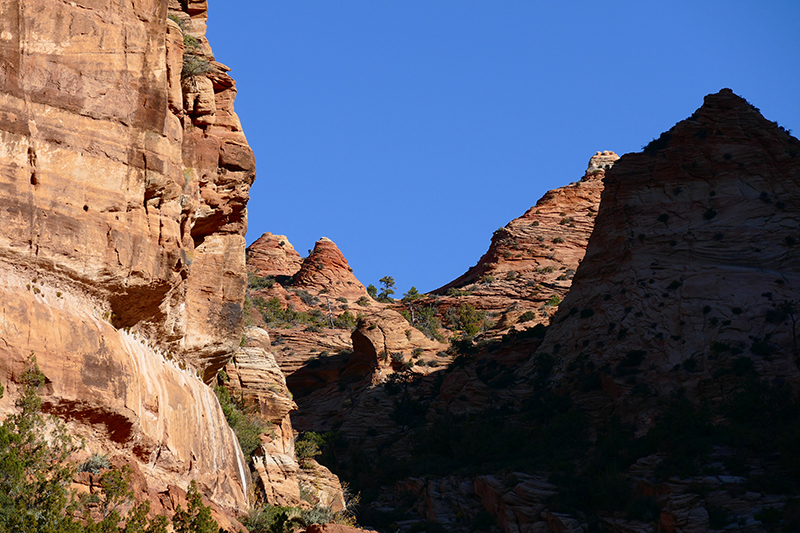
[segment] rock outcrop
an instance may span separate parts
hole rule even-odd
[[[301,268],[303,260],[285,236],[281,235],[274,235],[268,232],[264,234],[247,248],[247,260],[248,270],[259,276],[270,276],[274,277],[283,276],[290,277],[295,275]]]
[[[318,294],[328,294],[332,297],[343,297],[356,300],[362,297],[367,297],[366,288],[356,279],[347,261],[336,245],[328,238],[322,237],[315,245],[309,256],[305,258],[300,269],[295,276],[294,286]]]
[[[513,329],[523,329],[541,323],[547,325],[560,302],[569,290],[572,278],[584,255],[599,206],[605,173],[619,157],[612,151],[603,151],[591,157],[585,174],[581,179],[568,185],[549,191],[526,213],[494,232],[489,249],[474,266],[457,279],[434,291],[428,297],[398,306],[410,312],[414,308],[434,307],[441,322],[447,325],[447,311],[468,305],[486,314],[484,338],[496,338]]]
[[[646,147],[643,152],[624,155],[608,174],[596,225],[584,260],[540,350],[562,355],[559,376],[566,377],[565,366],[585,353],[604,374],[605,408],[636,418],[645,428],[652,419],[644,415],[657,401],[683,388],[694,398],[719,399],[728,394],[735,365],[750,365],[759,375],[800,387],[800,368],[796,323],[800,278],[800,196],[800,143],[744,100],[726,89],[706,97],[702,107]],[[636,383],[646,383],[654,394],[648,401],[631,395]]]
[[[636,154],[595,153],[581,182],[548,193],[534,208],[496,234],[490,249],[475,268],[437,293],[405,302],[408,311],[436,305],[442,318],[465,303],[498,319],[496,327],[458,338],[442,356],[448,367],[428,373],[394,366],[379,356],[389,352],[380,311],[364,318],[353,334],[354,362],[372,379],[352,382],[340,378],[302,397],[292,422],[299,428],[336,431],[341,442],[330,451],[340,473],[376,492],[364,515],[394,521],[399,531],[424,530],[431,521],[451,531],[491,530],[494,523],[505,531],[584,531],[596,528],[620,532],[738,530],[761,532],[777,526],[796,529],[796,503],[791,495],[799,478],[794,462],[800,369],[797,339],[798,282],[800,142],[729,90],[707,96],[703,107]],[[512,285],[519,276],[563,299],[556,312],[524,285]],[[472,478],[454,474],[466,471],[483,473]]]
[[[248,248],[248,267],[255,277],[251,279],[252,320],[270,329],[277,360],[293,392],[298,398],[340,380],[352,382],[364,379],[380,369],[396,370],[425,354],[433,356],[446,347],[443,343],[430,340],[387,304],[374,301],[354,275],[347,261],[335,243],[324,237],[318,241],[308,257],[302,259],[298,269],[292,247],[285,238],[267,233]]]
[[[298,462],[295,451],[295,436],[290,415],[297,407],[287,386],[286,380],[271,351],[269,334],[259,327],[246,328],[245,345],[238,350],[226,367],[227,380],[224,384],[228,391],[243,404],[246,412],[271,424],[270,430],[260,436],[261,445],[253,455],[253,463],[265,501],[271,505],[293,507],[303,505],[303,501],[330,508],[335,512],[343,510],[345,505],[343,489],[339,479],[326,468],[310,458]]]
[[[3,280],[3,316],[0,331],[0,379],[11,393],[32,351],[48,380],[44,404],[86,438],[88,450],[134,456],[152,489],[158,491],[170,484],[186,487],[192,477],[212,500],[227,508],[245,509],[247,489],[241,453],[212,392],[206,385],[236,349],[242,334],[242,309],[245,286],[244,238],[248,190],[255,176],[255,162],[232,105],[237,90],[224,65],[215,62],[205,36],[207,3],[145,0],[104,3],[0,0],[0,205],[0,275]],[[13,401],[13,393],[3,400],[6,412]]]

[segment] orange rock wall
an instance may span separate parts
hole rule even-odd
[[[242,334],[242,308],[246,278],[244,260],[247,192],[255,176],[255,162],[232,106],[237,89],[225,66],[216,62],[205,39],[206,2],[189,2],[183,11],[179,3],[160,0],[80,0],[68,3],[51,0],[0,0],[0,264],[3,287],[3,318],[0,323],[0,380],[12,390],[30,352],[34,352],[50,383],[45,401],[51,409],[94,436],[90,448],[135,454],[154,484],[185,484],[193,477],[222,505],[243,507],[246,503],[241,455],[211,391],[194,374],[208,382],[236,349]],[[194,53],[209,62],[209,73],[182,81],[183,36],[180,26],[167,18],[168,11],[178,16],[201,45]],[[3,406],[9,408],[13,395],[8,395]]]

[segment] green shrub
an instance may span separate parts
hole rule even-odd
[[[248,272],[248,283],[247,285],[248,289],[255,290],[269,289],[274,285],[275,281],[274,277],[270,276],[258,276],[252,272]]]
[[[303,434],[302,437],[295,441],[295,454],[297,459],[301,466],[305,468],[309,466],[308,460],[320,455],[323,449],[333,434],[324,434],[310,431]]]
[[[192,480],[186,497],[187,501],[187,509],[184,511],[180,505],[177,507],[176,512],[173,518],[173,524],[175,533],[215,533],[219,532],[219,526],[212,518],[210,508],[202,504],[202,496],[198,491],[196,482]]]
[[[216,386],[214,390],[229,426],[232,428],[238,440],[243,453],[248,461],[252,461],[252,456],[257,452],[261,443],[260,434],[274,434],[272,423],[265,421],[257,414],[246,410],[242,401],[236,401],[222,384]]]
[[[366,289],[369,296],[374,299],[377,299],[377,289],[374,285],[370,284],[371,285],[368,285]]]
[[[211,71],[212,69],[210,62],[202,57],[192,53],[185,53],[183,57],[183,61],[181,75],[181,79],[189,79],[201,76]]]
[[[195,49],[200,48],[200,43],[197,38],[187,33],[183,33],[183,39],[184,49]]]
[[[463,331],[467,335],[471,337],[475,335],[481,331],[486,329],[486,312],[478,310],[468,304],[463,304],[457,308],[451,308],[445,313],[445,317],[452,328]]]
[[[439,320],[436,316],[436,307],[432,304],[424,307],[420,307],[416,305],[409,304],[409,309],[401,311],[401,315],[413,326],[429,338],[435,340],[442,341],[442,337],[439,331],[441,324]]]
[[[356,325],[356,317],[348,311],[344,311],[344,312],[334,319],[333,323],[335,328],[344,329],[353,329]]]
[[[100,478],[98,490],[90,497],[80,497],[70,486],[76,469],[67,459],[79,448],[62,423],[52,416],[47,420],[41,411],[42,403],[38,392],[45,383],[45,377],[38,368],[35,357],[31,356],[28,369],[22,376],[22,393],[15,403],[16,411],[7,417],[0,426],[0,532],[60,533],[166,533],[169,520],[163,516],[148,518],[150,508],[149,501],[130,506],[133,493],[130,487],[132,470],[127,466],[121,469],[108,469]],[[181,533],[202,533],[219,531],[219,527],[208,515],[209,522],[183,525],[179,515],[172,519],[175,531]],[[107,458],[94,454],[83,471],[93,471],[94,467],[106,468]],[[99,522],[94,521],[89,503],[103,516]],[[123,515],[118,511],[124,507],[130,507],[130,511]]]
[[[470,291],[452,287],[448,289],[447,295],[452,297],[467,296],[471,294],[471,292]]]
[[[626,367],[635,367],[639,365],[644,359],[647,353],[643,350],[629,350],[623,359],[620,363],[621,366]]]
[[[377,296],[378,301],[382,302],[387,303],[394,301],[391,297],[391,295],[395,294],[394,288],[395,286],[395,280],[390,276],[384,276],[378,281],[382,286],[381,292]]]
[[[89,472],[93,474],[98,474],[104,470],[110,469],[112,465],[107,456],[96,453],[94,453],[85,461],[78,466],[77,472]]]
[[[416,288],[416,287],[412,286],[403,296],[402,301],[405,303],[413,301],[418,299],[422,297],[422,296]]]
[[[320,301],[319,298],[312,295],[304,290],[298,289],[294,291],[296,295],[300,298],[303,303],[308,306],[313,306],[319,304]]]
[[[184,21],[179,17],[176,14],[170,13],[167,18],[173,21],[178,25],[182,32],[186,32],[186,26]]]

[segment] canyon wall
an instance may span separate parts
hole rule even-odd
[[[165,490],[168,484],[186,486],[193,477],[212,500],[228,508],[246,507],[246,476],[240,451],[211,390],[206,385],[237,348],[243,332],[242,309],[246,281],[244,255],[248,190],[255,176],[255,161],[232,105],[237,90],[224,65],[215,61],[205,36],[207,2],[152,0],[79,0],[75,2],[0,0],[0,253],[0,277],[3,281],[0,332],[0,379],[9,392],[0,405],[5,413],[12,407],[17,381],[33,352],[48,381],[43,403],[87,439],[87,451],[124,455],[139,463],[153,490]]]
[[[642,152],[624,155],[607,174],[598,216],[584,259],[540,349],[559,358],[557,381],[569,381],[568,366],[590,359],[604,377],[602,390],[576,394],[587,406],[636,418],[643,431],[647,428],[659,400],[684,391],[692,398],[719,401],[730,395],[739,374],[749,369],[778,383],[800,387],[800,356],[797,341],[800,227],[800,142],[775,123],[764,118],[757,109],[728,89],[706,96],[701,108],[648,145]],[[642,399],[643,384],[651,391]]]

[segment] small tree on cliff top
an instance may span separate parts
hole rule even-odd
[[[395,294],[394,288],[395,286],[395,280],[390,276],[385,276],[378,281],[382,285],[382,289],[378,296],[378,300],[387,303],[392,301],[391,295]]]

